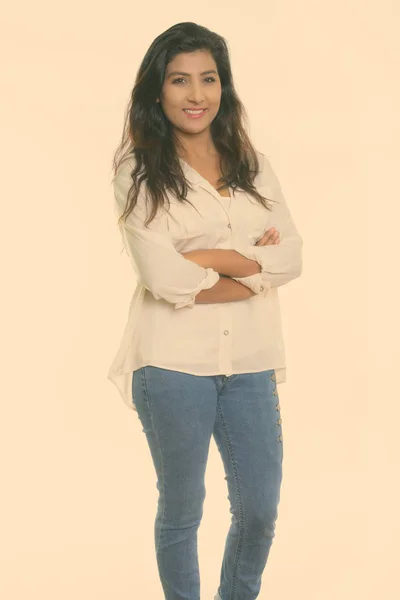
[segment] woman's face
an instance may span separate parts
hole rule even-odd
[[[198,50],[191,53],[182,53],[176,56],[167,66],[165,77],[160,100],[161,106],[166,116],[173,126],[184,133],[199,133],[207,129],[219,111],[221,96],[221,84],[214,59],[208,51]],[[198,109],[205,109],[198,118],[189,115],[184,109]]]

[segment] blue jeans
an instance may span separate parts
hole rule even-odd
[[[274,369],[244,374],[199,376],[153,366],[146,366],[134,371],[132,384],[138,416],[146,436],[157,476],[158,506],[154,530],[156,555],[160,579],[166,600],[200,600],[200,579],[197,546],[197,534],[203,513],[203,504],[206,494],[205,473],[212,434],[222,458],[227,481],[232,518],[226,540],[218,591],[214,600],[254,600],[260,592],[262,574],[266,565],[274,535],[282,476],[283,447],[279,400]]]

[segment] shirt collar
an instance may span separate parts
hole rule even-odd
[[[185,176],[190,183],[196,186],[205,187],[206,189],[210,189],[214,191],[218,194],[207,180],[204,178],[192,167],[183,159],[179,157],[180,162]],[[235,193],[246,193],[239,186]]]
[[[204,178],[193,168],[185,161],[181,158],[179,157],[180,162],[185,176],[189,182],[195,185],[200,185],[198,184],[204,183]]]

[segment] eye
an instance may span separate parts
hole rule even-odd
[[[172,81],[173,85],[174,84],[176,83],[184,80],[184,78],[180,77],[181,78],[177,78]],[[215,82],[217,80],[214,77],[210,76],[211,77],[207,77],[206,80],[211,80],[211,82]]]

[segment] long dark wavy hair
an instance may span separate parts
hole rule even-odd
[[[125,115],[123,136],[113,158],[114,177],[121,163],[130,156],[134,156],[135,166],[131,174],[133,182],[129,190],[125,210],[118,220],[126,219],[136,204],[141,184],[145,181],[152,204],[152,211],[144,226],[152,221],[160,206],[164,206],[168,197],[164,191],[169,190],[178,200],[184,202],[190,185],[186,179],[180,163],[177,149],[182,147],[160,105],[156,100],[161,94],[167,65],[177,54],[203,50],[209,51],[215,61],[221,84],[221,99],[219,111],[210,126],[211,136],[220,158],[221,187],[228,185],[235,189],[239,187],[250,194],[267,209],[271,210],[264,197],[257,191],[253,183],[260,167],[255,149],[251,143],[243,123],[247,121],[247,113],[234,88],[227,42],[223,37],[205,27],[192,22],[182,22],[174,25],[156,37],[148,49],[139,68]]]

